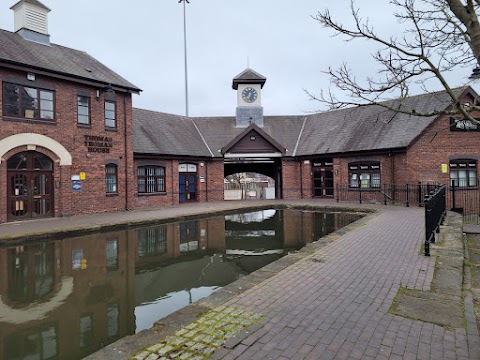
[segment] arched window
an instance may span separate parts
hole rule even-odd
[[[152,193],[165,192],[165,168],[160,166],[140,166],[137,170],[138,193]]]
[[[380,162],[364,162],[360,163],[349,163],[349,188],[358,188],[367,189],[371,188],[375,189],[380,187],[381,182],[380,181]]]
[[[460,160],[451,160],[449,166],[450,164],[450,179],[451,185],[458,187],[473,187],[477,186],[477,161],[472,159],[462,159]]]
[[[113,164],[107,164],[105,168],[106,174],[106,193],[109,194],[113,194],[118,193],[117,180],[117,165]]]

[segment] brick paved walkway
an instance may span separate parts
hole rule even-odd
[[[214,353],[214,358],[231,359],[433,359],[469,359],[465,329],[448,329],[429,323],[399,317],[387,313],[400,286],[422,290],[429,290],[434,270],[434,258],[426,258],[420,254],[420,246],[424,240],[423,209],[403,208],[398,207],[383,212],[364,226],[356,229],[307,258],[286,269],[270,279],[230,300],[226,305],[265,314],[264,327],[246,338],[232,350],[222,349]]]

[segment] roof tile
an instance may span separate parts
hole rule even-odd
[[[53,44],[49,45],[40,44],[23,39],[21,35],[0,29],[0,61],[11,63],[44,70],[55,73],[98,82],[108,85],[109,84],[137,92],[141,90],[85,52]]]

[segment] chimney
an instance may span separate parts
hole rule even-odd
[[[46,45],[50,45],[50,36],[48,33],[48,13],[50,9],[37,0],[21,0],[10,8],[10,9],[14,11],[14,31],[23,37],[24,39]]]

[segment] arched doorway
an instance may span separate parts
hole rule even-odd
[[[8,220],[11,221],[53,216],[53,161],[46,155],[33,151],[19,152],[7,160],[7,200]]]

